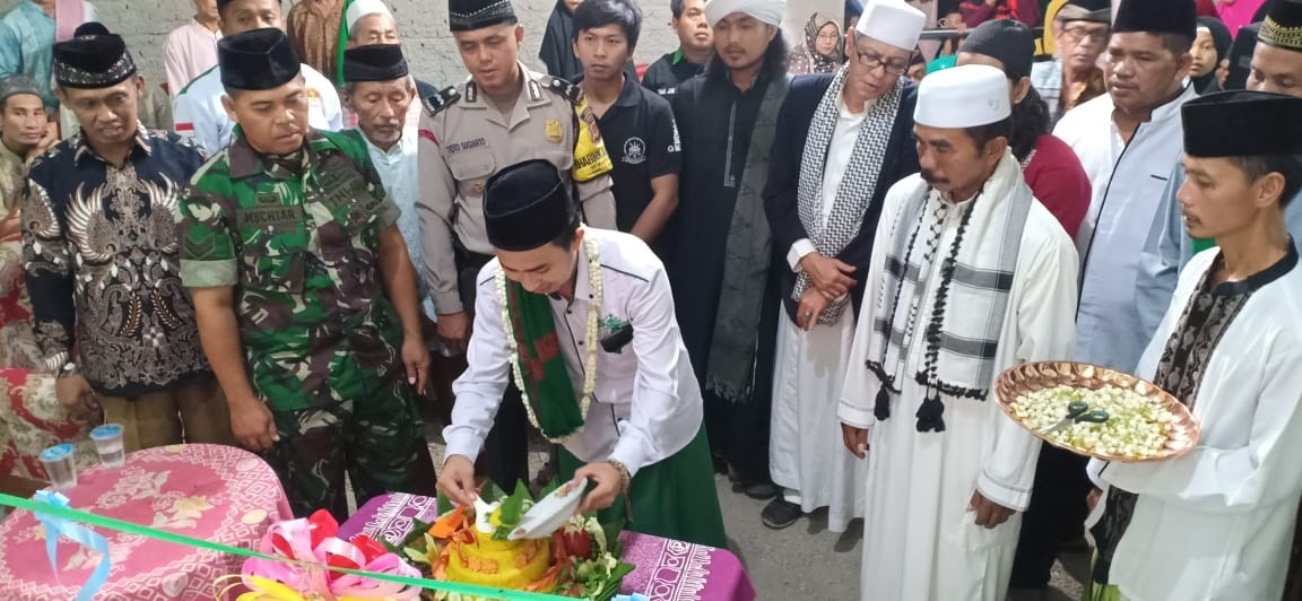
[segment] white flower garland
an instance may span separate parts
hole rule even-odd
[[[603,297],[602,273],[598,247],[594,240],[588,238],[583,241],[583,248],[588,261],[588,274],[593,296],[589,304],[585,336],[585,344],[587,352],[584,369],[585,380],[579,406],[580,415],[585,419],[595,387],[599,324],[599,313]],[[583,428],[560,438],[552,438],[542,431],[529,399],[523,376],[518,346],[509,309],[507,290],[507,280],[504,270],[499,266],[495,281],[501,304],[503,328],[511,350],[513,378],[517,387],[521,392],[523,403],[531,424],[553,443],[562,443]]]

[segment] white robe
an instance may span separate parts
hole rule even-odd
[[[909,344],[902,393],[892,402],[890,419],[878,422],[872,412],[879,381],[864,367],[875,318],[875,292],[870,286],[861,313],[838,414],[844,423],[869,429],[868,472],[861,596],[866,601],[1004,601],[1021,523],[1020,512],[995,529],[978,528],[968,506],[975,490],[994,502],[1021,512],[1028,507],[1039,449],[1038,440],[1004,415],[993,396],[984,401],[943,396],[945,432],[917,432],[915,414],[926,392],[911,376],[923,365],[924,344]],[[995,362],[998,371],[1026,361],[1065,359],[1072,351],[1078,262],[1073,243],[1049,211],[1036,201],[1028,214]],[[921,180],[916,174],[895,185],[886,196],[867,282],[879,283],[891,245],[891,229],[905,201]],[[921,275],[924,297],[918,308],[923,320],[930,317],[939,283],[934,264]],[[949,248],[958,229],[959,211],[950,211],[938,248]]]
[[[1302,269],[1297,269],[1257,290],[1224,333],[1205,368],[1193,411],[1202,428],[1199,444],[1189,455],[1165,462],[1128,464],[1091,461],[1088,472],[1098,486],[1112,484],[1139,495],[1131,522],[1116,550],[1109,578],[1130,601],[1274,601],[1281,598],[1302,486],[1298,460],[1302,453]],[[1213,248],[1196,256],[1181,274],[1173,303],[1141,362],[1138,376],[1153,379],[1165,346],[1193,292],[1219,252]],[[1091,526],[1101,518],[1105,503],[1099,503],[1090,518]]]
[[[776,350],[770,442],[770,476],[774,483],[784,488],[785,500],[798,504],[806,514],[824,506],[828,508],[828,531],[844,532],[852,519],[863,517],[866,463],[855,457],[843,446],[836,409],[855,327],[854,307],[848,305],[835,325],[818,325],[810,332],[802,331],[784,311],[779,320]],[[839,101],[839,116],[833,130],[823,174],[821,216],[824,227],[829,218],[871,103],[860,113],[852,113]],[[793,272],[800,272],[799,261],[817,249],[808,238],[795,241],[786,257]]]

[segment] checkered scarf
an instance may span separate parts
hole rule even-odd
[[[847,76],[848,66],[840,69],[815,111],[802,157],[797,194],[800,220],[816,249],[823,256],[834,257],[852,241],[861,229],[864,215],[876,191],[879,177],[898,111],[904,85],[902,78],[891,90],[871,104],[867,111],[844,176],[836,192],[831,212],[825,224],[822,217],[824,209],[824,175],[831,142],[841,109],[841,94]],[[832,303],[820,315],[818,324],[835,325],[850,301],[847,296]],[[798,302],[810,284],[809,274],[801,272],[797,277],[791,297]]]
[[[866,366],[881,382],[874,411],[879,421],[889,418],[891,394],[898,396],[908,354],[904,340],[917,340],[925,344],[924,364],[913,378],[927,390],[916,416],[918,431],[944,431],[942,394],[985,401],[995,374],[995,359],[1017,263],[1023,229],[1034,198],[1015,159],[1009,151],[973,201],[956,206],[921,180],[893,223],[885,269],[876,287],[875,317]],[[959,211],[960,222],[952,244],[946,249],[939,248],[949,212]],[[919,324],[921,314],[929,309],[920,306],[933,279],[940,278],[929,319]]]

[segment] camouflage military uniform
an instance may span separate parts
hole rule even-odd
[[[235,287],[236,311],[251,384],[274,414],[280,440],[267,457],[282,479],[297,515],[327,507],[341,517],[345,512],[343,478],[346,465],[358,490],[359,503],[384,492],[410,489],[412,471],[424,458],[421,419],[413,403],[400,356],[402,333],[395,309],[383,290],[378,251],[380,231],[396,223],[400,211],[386,196],[361,138],[355,132],[339,133],[311,131],[304,150],[288,157],[261,158],[241,134],[194,176],[188,197],[181,202],[182,276],[186,287]]]

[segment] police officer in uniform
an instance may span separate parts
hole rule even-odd
[[[434,298],[439,335],[454,349],[465,349],[470,333],[470,313],[474,308],[475,280],[480,268],[491,259],[493,250],[485,233],[482,199],[485,182],[501,168],[532,159],[546,159],[567,175],[573,196],[579,200],[584,223],[593,227],[615,229],[615,208],[610,175],[611,164],[593,116],[578,87],[563,79],[530,70],[518,61],[524,34],[509,0],[449,0],[449,23],[462,58],[470,74],[467,81],[424,99],[426,111],[420,122],[418,149],[420,196],[417,204],[426,261],[425,277]],[[489,477],[506,489],[527,478],[525,418],[518,391],[512,387],[503,403],[482,454]]]

